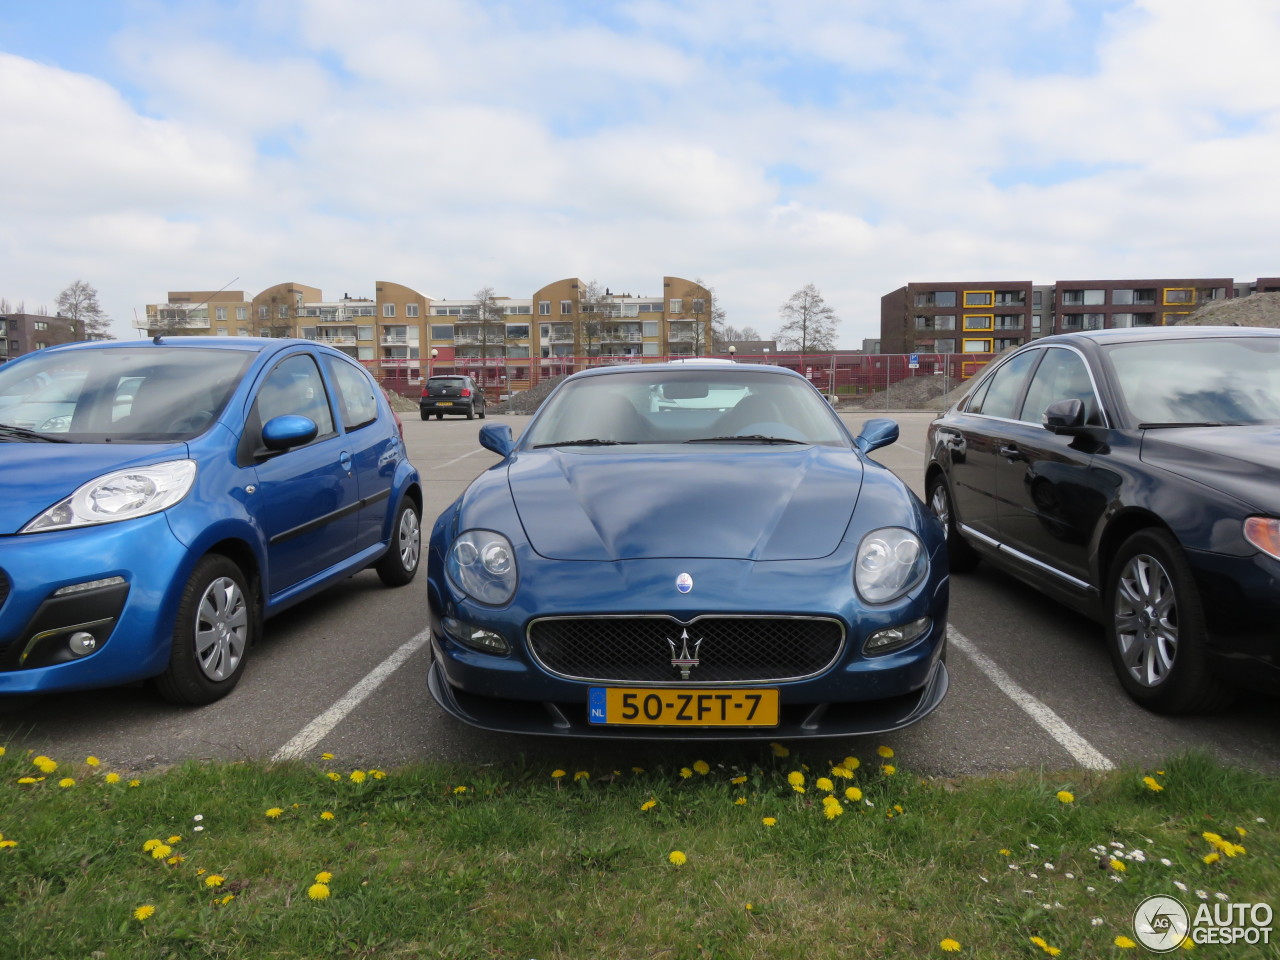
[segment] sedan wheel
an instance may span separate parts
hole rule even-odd
[[[233,561],[220,555],[207,555],[197,564],[183,592],[175,622],[168,668],[155,682],[162,697],[176,703],[193,704],[210,703],[226,695],[236,686],[243,672],[249,647],[256,638],[258,627],[257,610],[243,573]]]
[[[929,483],[929,507],[942,524],[946,533],[950,571],[962,573],[972,571],[977,565],[980,558],[972,546],[960,536],[957,530],[946,481],[941,475],[937,475]]]
[[[1122,684],[1133,699],[1152,710],[1164,713],[1195,713],[1220,709],[1232,700],[1232,691],[1209,673],[1205,650],[1207,633],[1199,597],[1188,566],[1175,540],[1166,532],[1154,529],[1133,534],[1121,547],[1111,565],[1107,592],[1108,628],[1112,661]]]
[[[391,542],[386,553],[378,562],[375,569],[383,583],[389,586],[401,586],[413,581],[419,565],[421,549],[421,532],[418,506],[409,497],[402,497],[399,505]]]

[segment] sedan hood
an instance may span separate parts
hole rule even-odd
[[[37,515],[75,491],[79,486],[104,474],[127,467],[167,461],[186,455],[186,444],[159,446],[154,444],[140,445],[22,442],[0,443],[0,503],[5,504],[0,516],[0,535],[14,534]]]
[[[591,448],[564,448],[524,452],[510,463],[508,478],[519,518],[535,551],[552,559],[603,561],[664,558],[717,558],[767,560],[819,559],[835,551],[849,523],[860,489],[864,466],[854,451],[824,447],[753,447],[749,449],[699,447],[696,452],[662,453],[653,448],[625,453]]]
[[[1143,438],[1141,457],[1143,461],[1186,476],[1268,512],[1280,511],[1280,492],[1274,480],[1280,472],[1280,431],[1274,425],[1148,429]]]

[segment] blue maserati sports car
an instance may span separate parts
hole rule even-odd
[[[734,739],[826,737],[898,730],[936,709],[949,686],[944,656],[949,574],[943,528],[901,480],[865,455],[897,439],[893,420],[870,420],[855,439],[818,391],[803,376],[773,365],[691,363],[613,366],[581,372],[559,384],[516,442],[507,423],[483,427],[480,442],[502,458],[436,519],[427,551],[433,656],[428,689],[447,713],[489,730],[581,737]]]

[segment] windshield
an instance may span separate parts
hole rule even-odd
[[[524,446],[722,442],[761,443],[800,443],[849,446],[848,438],[827,402],[805,381],[788,375],[755,370],[746,364],[720,368],[674,370],[655,366],[650,370],[643,368],[568,381],[546,403],[523,437]]]
[[[1252,424],[1280,422],[1280,337],[1224,337],[1183,340],[1150,341],[1113,345],[1106,349],[1122,396],[1136,422],[1149,425]]]
[[[50,351],[21,362],[0,366],[0,425],[54,438],[79,442],[156,442],[188,439],[203,431],[222,410],[252,356],[246,352],[208,349],[151,347]]]

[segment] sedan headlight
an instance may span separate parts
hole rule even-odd
[[[854,580],[857,591],[866,603],[885,603],[896,599],[917,585],[924,577],[927,571],[928,563],[922,543],[915,534],[903,528],[890,527],[876,530],[866,535],[859,545],[855,567]]]
[[[1253,516],[1246,519],[1244,523],[1244,534],[1247,541],[1273,558],[1280,559],[1280,519]]]
[[[197,473],[196,463],[190,459],[114,471],[84,484],[65,499],[47,509],[23,527],[19,533],[35,533],[108,523],[137,518],[161,511],[181,501],[190,491]]]
[[[509,540],[497,532],[485,530],[472,530],[461,534],[448,551],[447,570],[450,580],[462,591],[481,603],[492,605],[503,605],[514,595],[517,583],[515,552]]]

